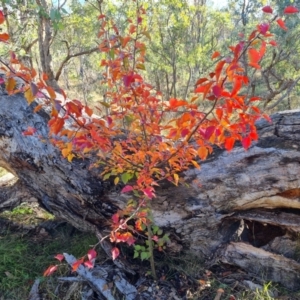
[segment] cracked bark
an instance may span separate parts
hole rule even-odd
[[[258,276],[265,275],[264,279],[277,281],[292,289],[300,289],[299,266],[297,259],[297,246],[300,205],[300,111],[286,111],[272,116],[273,122],[260,121],[258,124],[260,139],[246,152],[239,145],[230,153],[217,148],[209,159],[201,164],[201,170],[190,169],[182,175],[188,185],[174,186],[162,186],[152,204],[154,219],[158,225],[170,232],[172,242],[168,249],[175,252],[182,248],[197,254],[205,259],[212,258],[211,264],[219,260],[240,266],[245,270]],[[83,231],[102,232],[109,229],[108,220],[113,213],[126,204],[126,198],[110,189],[110,185],[98,178],[99,170],[89,168],[92,157],[84,160],[75,159],[70,163],[63,159],[60,153],[48,142],[48,115],[43,111],[33,114],[34,103],[29,106],[21,94],[13,96],[0,96],[1,105],[0,116],[0,165],[11,171],[19,179],[13,189],[2,186],[0,196],[0,209],[11,206],[4,203],[9,198],[19,199],[10,203],[18,203],[27,197],[18,192],[23,189],[29,197],[34,197],[49,211]],[[39,136],[24,137],[22,133],[29,126],[36,128]],[[279,268],[274,268],[270,272],[270,261]],[[283,280],[283,276],[289,276],[289,282]],[[247,257],[247,263],[242,262]]]

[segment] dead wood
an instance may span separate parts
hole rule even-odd
[[[265,279],[277,281],[290,288],[297,289],[298,271],[297,254],[300,199],[300,111],[285,111],[272,116],[273,123],[261,120],[258,124],[260,138],[247,152],[238,145],[229,153],[217,148],[209,159],[202,163],[200,170],[191,169],[183,174],[186,184],[178,187],[168,185],[162,186],[152,204],[155,222],[170,233],[172,242],[169,246],[169,251],[177,252],[181,250],[190,251],[207,259],[222,253],[222,260],[241,267],[252,273],[251,265],[261,264],[260,273]],[[74,159],[70,164],[49,141],[47,124],[49,117],[45,111],[33,113],[35,102],[29,106],[22,95],[7,96],[3,94],[0,98],[1,103],[0,116],[0,164],[16,176],[15,184],[2,186],[0,194],[0,210],[13,207],[28,197],[34,197],[45,208],[59,218],[65,220],[80,230],[98,232],[103,236],[109,229],[108,218],[126,203],[127,199],[98,177],[99,170],[88,168],[94,157],[89,157],[84,160]],[[29,127],[37,128],[37,135],[26,137],[21,134]],[[275,266],[271,271],[269,265],[261,263],[262,255],[267,262],[267,255]],[[287,242],[294,247],[288,254],[282,245]],[[288,281],[283,279],[291,267],[293,275]],[[244,263],[239,251],[252,259]],[[244,242],[237,245],[233,242]],[[288,260],[283,260],[285,255]]]

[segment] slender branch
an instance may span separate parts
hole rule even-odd
[[[298,77],[294,82],[288,89],[285,94],[281,96],[278,100],[271,105],[264,108],[268,109],[271,109],[277,106],[291,91],[297,84],[300,80],[300,77]]]
[[[67,55],[61,63],[57,72],[56,71],[55,80],[58,81],[61,75],[62,71],[64,67],[68,62],[71,59],[75,57],[81,56],[86,54],[90,54],[99,50],[98,46],[93,48],[76,53],[72,54],[70,54],[70,48],[67,42],[68,41],[62,41],[65,42],[67,45],[68,52]]]

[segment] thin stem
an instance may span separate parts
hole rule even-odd
[[[150,255],[149,260],[150,260],[151,272],[154,279],[155,280],[157,280],[157,278],[155,266],[153,251],[153,247],[152,240],[153,234],[151,229],[151,225],[149,224],[147,224],[148,239],[149,245],[149,251]]]

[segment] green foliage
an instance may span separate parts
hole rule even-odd
[[[15,300],[26,299],[30,288],[36,278],[41,278],[41,275],[47,267],[48,265],[53,264],[54,257],[57,253],[64,252],[71,253],[78,256],[82,256],[86,252],[88,245],[96,243],[96,239],[93,235],[84,233],[76,234],[71,237],[68,231],[62,229],[57,235],[55,239],[40,241],[31,240],[29,236],[24,236],[22,237],[12,232],[8,232],[4,234],[0,234],[0,295],[6,299]]]

